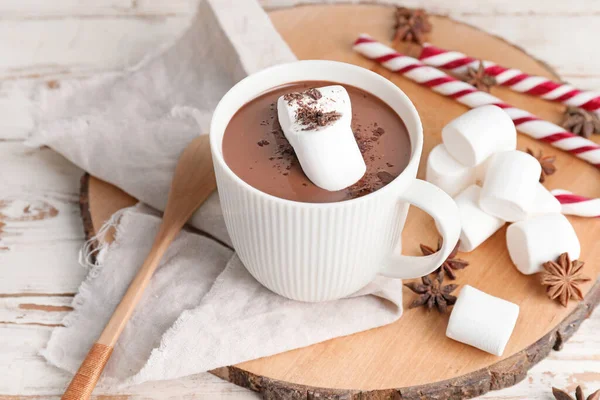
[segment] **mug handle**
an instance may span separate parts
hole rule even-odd
[[[437,252],[428,256],[419,257],[402,255],[400,249],[396,249],[386,261],[379,274],[393,278],[408,279],[417,278],[428,274],[438,268],[446,259],[452,251],[459,239],[461,228],[458,207],[452,198],[437,186],[425,181],[416,178],[400,197],[400,201],[409,203],[421,209],[434,218],[443,240],[442,248]]]

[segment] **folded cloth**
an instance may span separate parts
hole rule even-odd
[[[151,380],[171,379],[274,354],[390,323],[399,318],[402,311],[402,286],[400,280],[378,278],[352,297],[325,303],[303,303],[283,298],[260,285],[247,271],[231,249],[201,235],[184,231],[176,238],[165,256],[119,340],[104,373],[105,383],[135,384]],[[47,347],[41,353],[51,364],[74,373],[91,346],[99,335],[151,247],[161,219],[142,208],[134,207],[121,211],[114,242],[103,249],[98,258],[100,262],[90,272],[73,301],[74,311],[65,318],[63,327],[55,328]]]
[[[107,75],[84,81],[62,81],[60,89],[43,90],[38,111],[38,127],[27,143],[34,146],[46,145],[57,151],[89,173],[117,186],[141,201],[162,211],[166,203],[168,190],[178,156],[191,139],[202,133],[207,133],[212,112],[221,97],[238,81],[247,75],[271,65],[296,60],[295,56],[273,27],[267,15],[256,1],[209,0],[201,2],[196,16],[185,33],[178,40],[124,73]],[[206,217],[220,218],[217,196],[212,196],[202,219],[198,213],[192,219],[191,224],[200,229],[206,228]],[[212,233],[221,240],[228,240],[224,230]]]
[[[83,82],[63,82],[60,89],[46,92],[39,107],[38,128],[28,144],[49,146],[88,172],[117,186],[158,210],[163,209],[177,158],[187,143],[201,132],[207,132],[210,116],[219,99],[230,87],[247,74],[273,64],[294,60],[294,56],[278,34],[256,1],[207,0],[201,2],[197,16],[185,34],[175,43],[123,74],[104,76]],[[116,346],[104,376],[113,381],[132,383],[180,377],[313,344],[318,342],[391,323],[401,316],[401,281],[379,278],[351,298],[320,304],[299,303],[276,295],[263,287],[249,275],[231,248],[216,194],[210,198],[193,217],[194,226],[220,240],[224,245],[198,234],[183,231],[170,248]],[[149,250],[159,222],[158,217],[147,210],[138,207],[122,211],[107,222],[107,226],[119,220],[115,242],[100,249],[97,265],[91,269],[73,302],[74,311],[64,320],[65,327],[55,328],[43,355],[50,363],[73,373],[101,331]]]

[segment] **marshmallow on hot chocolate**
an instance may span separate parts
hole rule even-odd
[[[307,177],[317,186],[326,190],[333,191],[344,189],[360,180],[366,171],[366,165],[351,128],[352,110],[349,95],[340,84],[308,90],[300,93],[291,93],[279,98],[277,103],[278,113],[278,119],[285,136],[292,146],[303,170]]]
[[[450,155],[443,144],[441,144],[432,149],[428,157],[426,171],[426,180],[442,189],[450,196],[454,196],[462,191],[469,186],[475,183],[476,179],[476,169],[465,166],[461,164]]]

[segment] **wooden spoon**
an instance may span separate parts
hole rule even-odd
[[[89,399],[118,339],[166,250],[193,213],[209,196],[216,188],[216,183],[211,156],[208,135],[202,135],[192,141],[184,150],[177,164],[162,222],[152,247],[145,261],[134,278],[99,338],[91,348],[76,374],[62,397],[65,400],[76,400]]]

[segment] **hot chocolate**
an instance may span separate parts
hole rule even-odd
[[[225,162],[234,173],[248,184],[264,192],[280,198],[297,201],[319,203],[343,201],[363,196],[379,189],[388,184],[404,170],[410,159],[411,147],[407,129],[402,120],[388,105],[374,95],[352,86],[342,85],[348,92],[352,107],[352,129],[367,167],[365,175],[355,184],[345,189],[337,191],[327,191],[316,186],[305,176],[292,147],[286,139],[279,124],[277,114],[277,98],[290,93],[336,84],[331,82],[307,81],[290,84],[276,88],[257,97],[238,110],[227,126],[223,139],[223,154]]]

